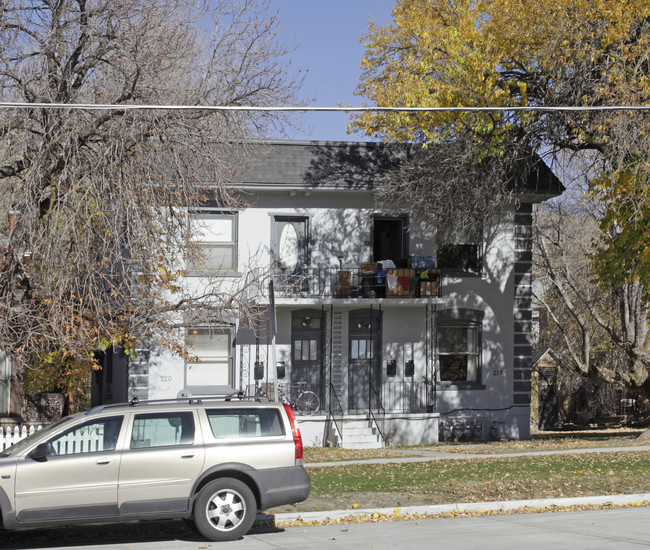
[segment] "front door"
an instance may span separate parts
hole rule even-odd
[[[367,310],[350,312],[349,339],[348,385],[348,408],[352,411],[368,410],[377,406],[381,390],[381,372],[380,368],[381,360],[381,315],[379,311]]]
[[[323,403],[322,383],[323,378],[322,373],[323,364],[322,357],[323,333],[322,310],[300,310],[292,312],[292,345],[291,384],[305,383],[305,389],[316,393]]]

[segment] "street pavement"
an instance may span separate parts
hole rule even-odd
[[[393,522],[255,529],[240,540],[220,543],[207,542],[183,527],[182,522],[152,523],[142,527],[126,526],[119,530],[111,530],[106,527],[50,530],[38,537],[28,537],[22,532],[20,539],[5,545],[0,538],[0,547],[4,550],[220,550],[331,550],[387,550],[392,549],[425,550],[440,549],[463,550],[566,550],[636,550],[650,547],[650,507],[642,507],[558,513],[545,513],[416,520]]]

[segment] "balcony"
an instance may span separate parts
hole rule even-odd
[[[255,296],[259,299],[269,299],[269,280],[273,281],[274,299],[279,300],[298,300],[302,299],[327,301],[336,300],[414,300],[439,299],[442,295],[440,269],[395,268],[382,270],[375,262],[356,267],[344,267],[340,269],[328,268],[306,267],[293,271],[274,268],[269,275],[257,274],[254,279]]]

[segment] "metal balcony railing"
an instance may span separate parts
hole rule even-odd
[[[360,267],[339,269],[331,268],[304,267],[291,271],[275,268],[268,274],[259,276],[253,279],[257,281],[258,296],[268,296],[269,288],[269,279],[273,281],[274,294],[276,298],[331,298],[348,299],[352,298],[367,299],[377,298],[386,299],[424,299],[442,297],[440,269],[421,269],[405,268],[381,269],[372,264],[365,264]]]

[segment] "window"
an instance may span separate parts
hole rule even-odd
[[[479,324],[472,323],[465,325],[441,325],[437,326],[438,336],[438,380],[449,382],[479,382],[480,334]]]
[[[285,434],[279,411],[275,409],[220,409],[208,410],[207,414],[213,434],[216,439],[273,436],[281,436]]]
[[[294,340],[294,360],[299,361],[318,361],[318,340],[313,339],[311,340]]]
[[[350,341],[350,357],[352,360],[365,359],[372,359],[372,343],[370,339],[360,339],[352,338]]]
[[[140,448],[191,445],[194,441],[194,420],[191,412],[174,412],[166,413],[139,414],[135,416],[130,447],[131,449]]]
[[[53,450],[56,455],[67,455],[106,451],[112,451],[115,449],[123,419],[122,415],[92,421],[73,428],[65,432],[54,439],[50,442]]]
[[[310,261],[309,254],[309,236],[308,218],[299,216],[274,216],[273,221],[271,239],[271,248],[274,261],[277,267],[284,271],[293,272],[305,265],[309,265]]]
[[[188,272],[194,275],[211,274],[217,272],[234,272],[237,268],[237,213],[220,213],[200,212],[192,215],[192,221],[193,237],[201,249],[202,257],[191,260],[188,264]]]
[[[188,330],[187,341],[191,357],[186,363],[186,387],[190,388],[223,387],[232,385],[231,358],[231,333],[229,329],[194,328]]]
[[[482,270],[482,263],[481,246],[478,244],[450,244],[439,247],[438,254],[438,268],[476,274],[480,274]]]

